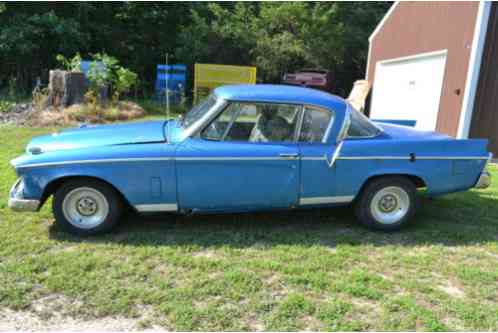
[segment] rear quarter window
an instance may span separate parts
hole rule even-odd
[[[365,138],[374,137],[380,134],[381,130],[376,126],[365,116],[356,110],[351,109],[351,122],[347,132],[346,138]]]

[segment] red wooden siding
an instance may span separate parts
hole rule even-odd
[[[445,73],[437,122],[437,130],[450,135],[456,136],[462,103],[477,13],[479,2],[400,2],[372,40],[371,45],[368,74],[369,80],[375,84],[375,68],[377,61],[402,57],[441,50],[448,50]]]

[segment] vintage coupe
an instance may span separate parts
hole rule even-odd
[[[9,207],[21,211],[37,211],[52,194],[53,212],[57,223],[76,234],[92,234],[109,230],[118,223],[121,214],[127,205],[138,212],[173,212],[188,213],[231,212],[354,204],[357,219],[368,227],[383,230],[394,230],[405,224],[413,215],[417,206],[417,188],[426,188],[427,195],[435,196],[489,185],[490,179],[485,167],[490,155],[486,150],[487,140],[457,140],[438,133],[418,131],[410,127],[373,122],[354,109],[343,99],[324,92],[299,87],[272,85],[221,86],[201,103],[188,112],[183,119],[114,125],[85,126],[35,138],[27,146],[26,153],[11,162],[19,177],[10,192]]]

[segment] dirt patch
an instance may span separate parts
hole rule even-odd
[[[127,318],[119,316],[87,319],[82,319],[75,316],[80,308],[85,305],[80,302],[72,300],[62,295],[57,294],[53,294],[41,298],[33,302],[28,310],[24,311],[16,311],[6,308],[0,308],[0,331],[10,331],[14,330],[31,331],[68,331],[72,332],[97,331],[134,331],[146,329],[148,331],[164,331],[162,328],[151,324],[146,327],[142,324],[145,322],[150,322],[153,317],[152,310],[148,309],[140,309],[140,318]]]
[[[460,288],[448,281],[445,285],[442,285],[438,286],[438,289],[446,293],[450,296],[457,298],[463,298],[465,295],[464,291],[460,289]]]
[[[207,249],[197,252],[193,253],[192,256],[196,258],[205,258],[213,260],[217,260],[221,259],[220,255],[218,255],[215,251]]]
[[[0,309],[0,331],[11,331],[15,330],[28,331],[68,331],[72,332],[97,331],[109,332],[112,331],[135,331],[141,328],[139,320],[116,317],[109,317],[86,320],[81,320],[70,317],[62,316],[56,313],[49,318],[42,317],[35,313],[27,311],[15,311],[8,309]],[[161,331],[163,329],[153,328],[152,331]]]

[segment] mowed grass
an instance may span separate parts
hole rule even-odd
[[[108,235],[81,239],[62,232],[54,225],[49,204],[39,213],[13,213],[7,207],[8,191],[16,176],[7,161],[22,153],[29,138],[48,130],[2,127],[0,131],[0,192],[4,198],[0,201],[0,313],[4,310],[34,313],[42,318],[57,315],[90,321],[105,317],[135,318],[137,329],[160,326],[170,330],[429,330],[498,330],[498,168],[491,167],[495,182],[491,188],[483,191],[474,190],[433,200],[424,199],[416,218],[402,231],[390,234],[370,232],[356,223],[350,208],[284,212],[183,217],[166,215],[153,217],[127,216],[115,232]]]

